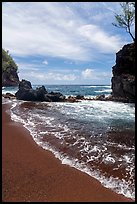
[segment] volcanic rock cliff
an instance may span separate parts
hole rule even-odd
[[[124,45],[122,49],[118,52],[116,54],[116,65],[112,67],[113,76],[111,81],[112,83],[112,97],[113,97],[125,100],[128,102],[135,102],[135,43],[131,43],[131,44]]]
[[[12,58],[9,54],[7,50],[6,52],[3,48],[2,50],[2,86],[17,86],[19,83],[19,79],[17,71],[18,71],[18,68],[16,64]]]

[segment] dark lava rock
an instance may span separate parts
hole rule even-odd
[[[55,102],[60,102],[65,100],[65,95],[64,97],[61,93],[57,92],[52,92],[48,93],[44,86],[38,87],[37,86],[36,90],[32,89],[31,83],[30,82],[26,80],[22,80],[19,84],[19,89],[15,94],[16,98],[20,100],[31,101],[38,101]]]
[[[113,76],[111,81],[112,83],[112,96],[118,98],[118,97],[123,98],[123,102],[126,98],[126,101],[135,101],[135,43],[131,43],[131,44],[124,45],[124,47],[117,53],[116,54],[116,65],[112,67]]]

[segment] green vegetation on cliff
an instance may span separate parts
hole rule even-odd
[[[9,51],[5,51],[3,48],[2,51],[2,86],[14,86],[18,85],[19,81],[19,78],[17,73],[18,71],[18,67],[17,65],[12,58],[8,52]]]
[[[7,71],[7,73],[10,67],[11,67],[15,69],[17,72],[18,68],[18,67],[12,58],[8,53],[8,51],[5,51],[3,48],[2,51],[2,71]]]

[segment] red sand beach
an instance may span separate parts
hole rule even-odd
[[[123,196],[115,193],[108,189],[104,187],[95,179],[91,177],[86,174],[79,171],[66,165],[62,165],[60,161],[54,157],[54,155],[48,151],[44,150],[35,143],[29,133],[21,124],[13,122],[10,117],[5,111],[9,108],[7,105],[3,105],[2,108],[2,200],[5,202],[11,201],[20,202],[22,201],[27,202],[39,201],[44,202],[78,202],[82,201],[93,202],[134,202],[134,201]]]

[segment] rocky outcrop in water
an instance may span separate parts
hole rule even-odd
[[[16,98],[20,100],[31,101],[38,101],[55,102],[60,102],[65,101],[65,95],[64,97],[61,93],[57,92],[50,92],[48,93],[44,86],[39,87],[34,90],[32,87],[30,82],[26,80],[22,80],[19,84],[19,89],[15,94]]]
[[[120,98],[120,100],[125,100],[128,102],[134,102],[135,100],[135,43],[131,43],[131,44],[124,45],[124,46],[120,51],[116,53],[116,65],[112,67],[113,74],[112,81],[112,97],[117,99]]]
[[[19,83],[19,78],[17,73],[18,69],[18,68],[16,64],[12,58],[9,54],[7,50],[7,53],[3,48],[2,51],[2,86],[6,86],[4,87],[11,86],[17,86]]]

